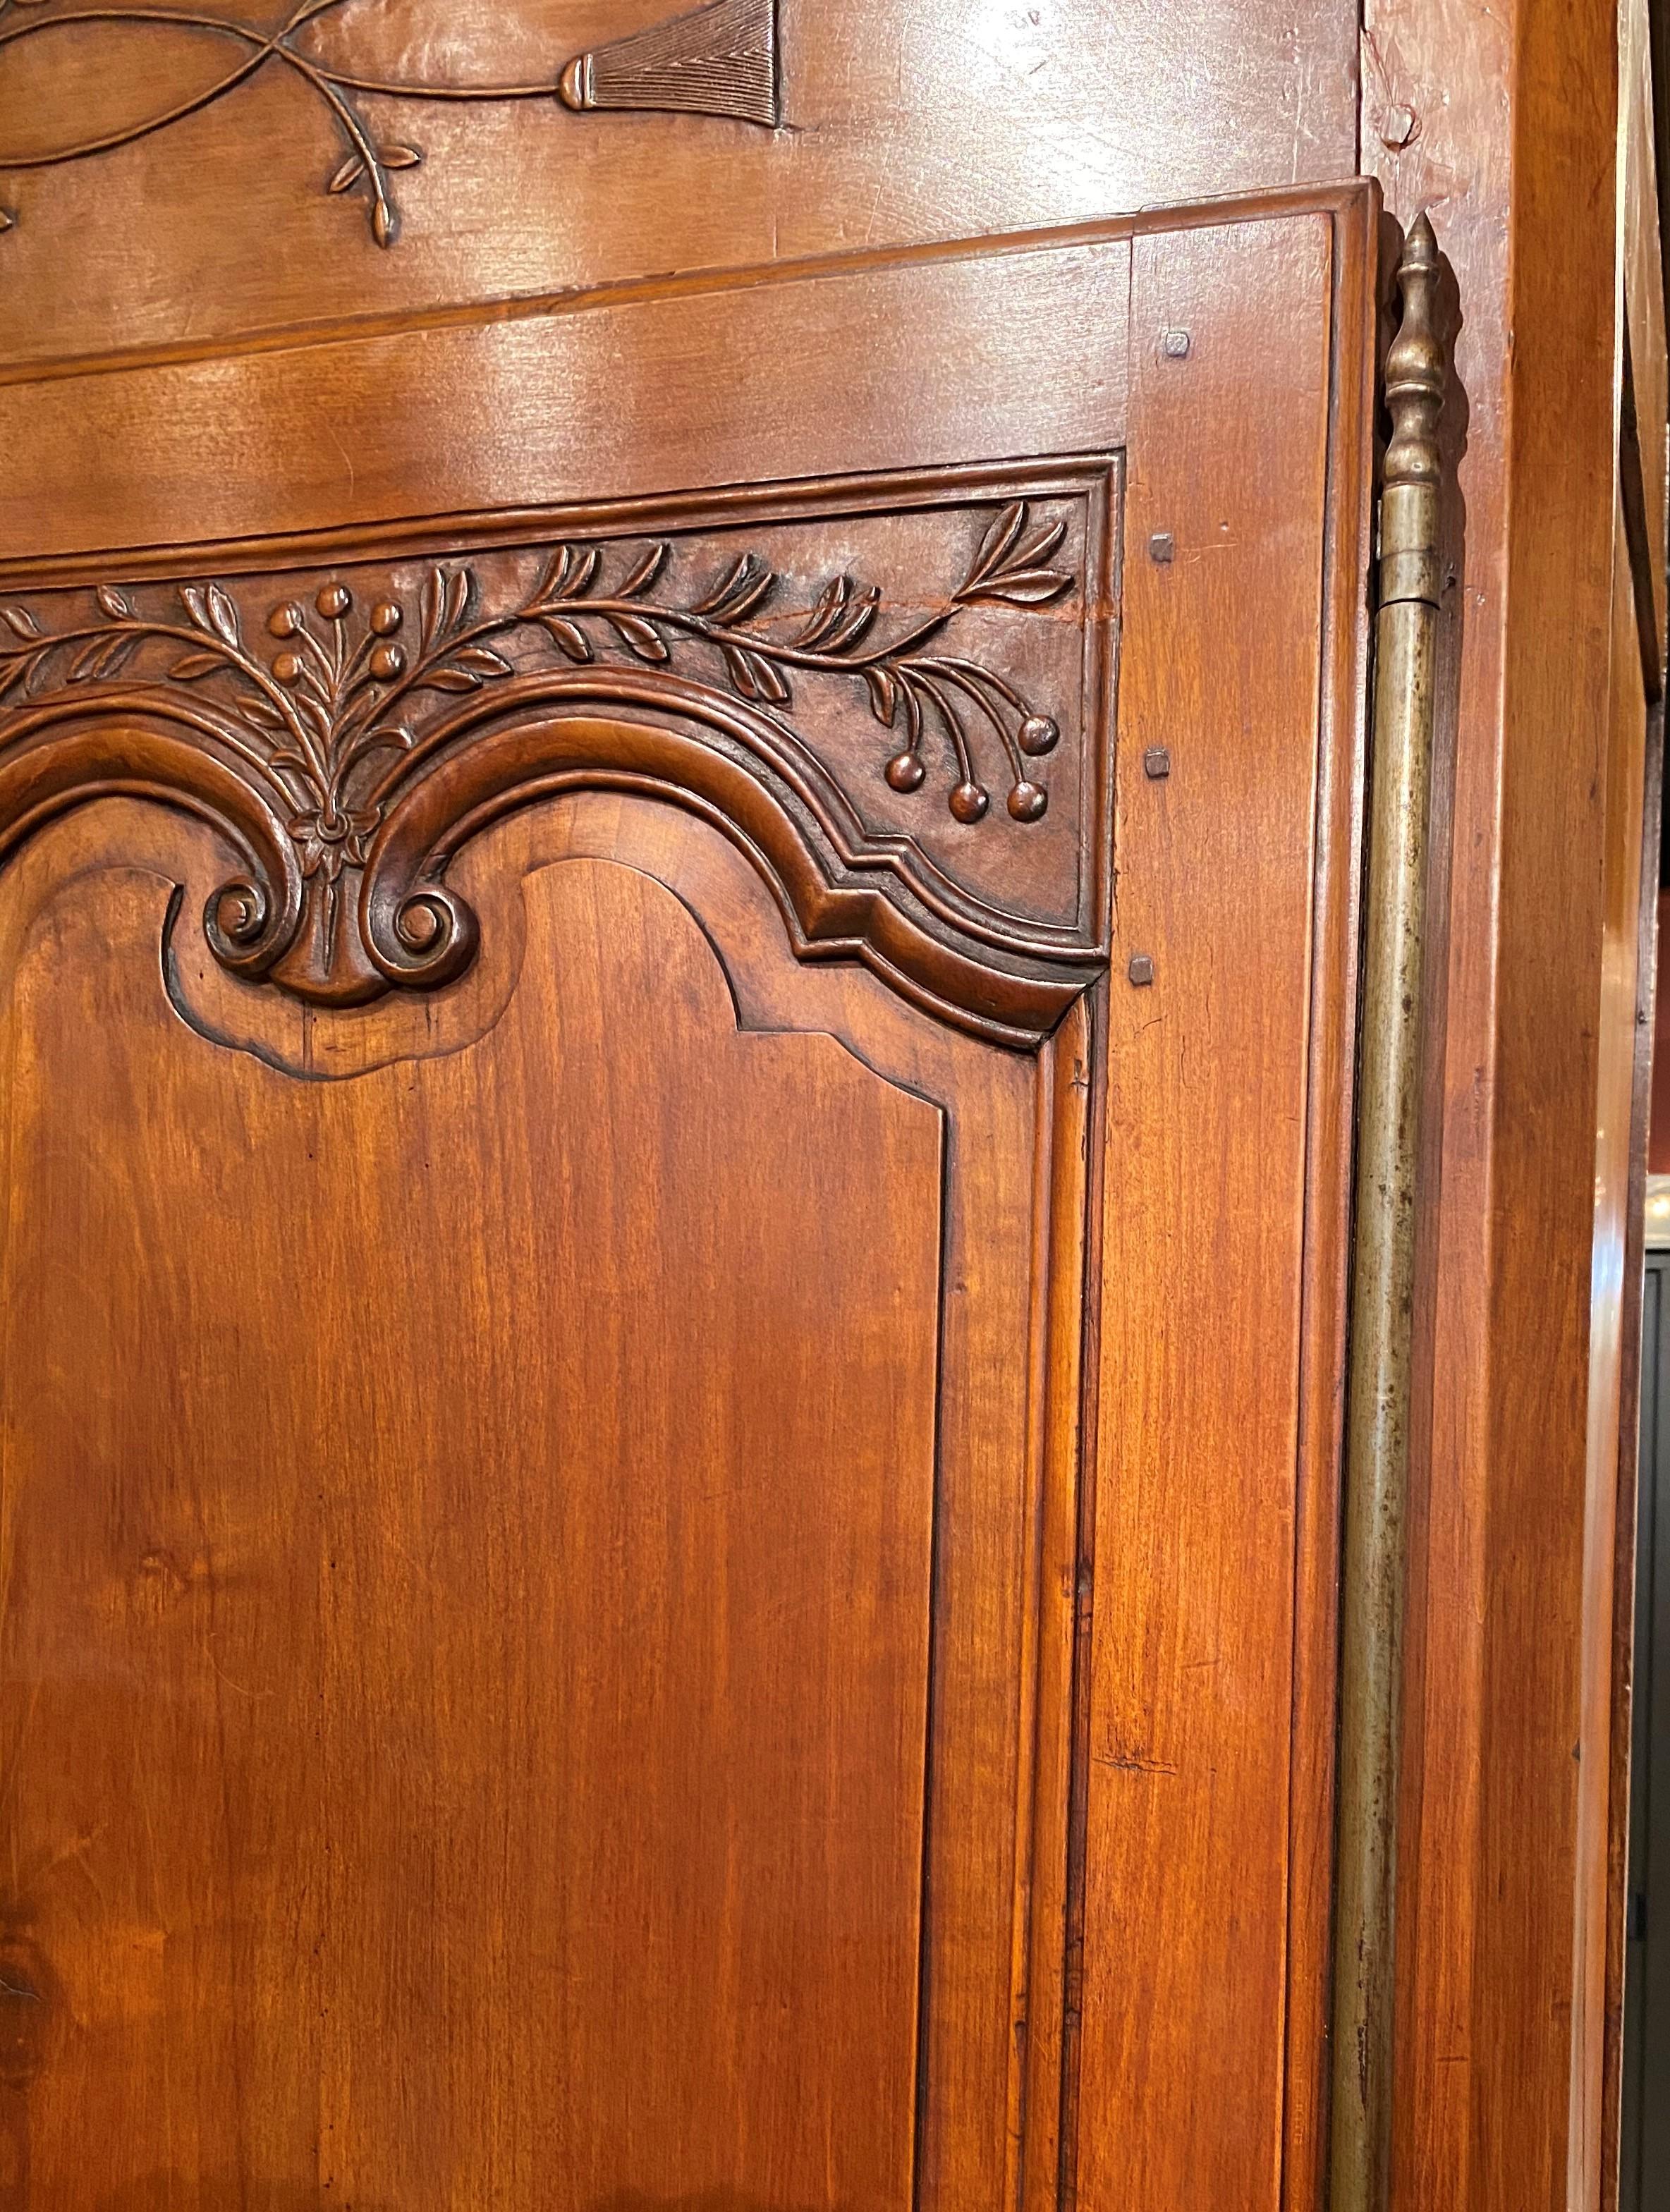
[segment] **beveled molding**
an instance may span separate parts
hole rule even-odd
[[[514,808],[586,785],[654,793],[708,816],[745,848],[774,890],[800,957],[858,958],[928,1011],[1000,1042],[1027,1048],[1048,1032],[1107,958],[1108,720],[1120,466],[1107,460],[771,488],[726,495],[367,534],[319,548],[210,548],[0,583],[0,858],[56,816],[101,795],[142,795],[210,821],[238,859],[203,912],[206,941],[228,971],[313,1005],[347,1007],[455,981],[474,958],[478,924],[446,873],[464,845]]]

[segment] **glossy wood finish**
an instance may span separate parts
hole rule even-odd
[[[1608,923],[1603,974],[1602,1069],[1629,1058],[1628,1134],[1611,1173],[1624,1177],[1617,1386],[1610,1659],[1606,1666],[1609,1723],[1601,2066],[1595,2156],[1602,2212],[1620,2201],[1631,1849],[1631,1845],[1638,1501],[1645,1474],[1643,1407],[1646,1177],[1650,1133],[1659,886],[1662,838],[1665,623],[1666,476],[1652,458],[1670,439],[1663,426],[1670,368],[1667,355],[1649,12],[1638,0],[1625,11],[1620,35],[1620,266],[1626,339],[1619,414],[1619,504],[1623,544],[1615,553],[1614,601],[1628,592],[1631,619],[1625,623],[1615,603],[1612,685],[1613,763],[1609,771]],[[1633,957],[1614,913],[1615,878],[1629,871],[1628,839],[1637,842]],[[1621,1085],[1603,1076],[1597,1118],[1597,1161],[1624,1111]],[[1606,1270],[1597,1265],[1591,1330],[1603,1342],[1612,1303]],[[1627,968],[1633,1018],[1625,1031],[1619,968]],[[1633,644],[1641,673],[1640,692],[1619,659]],[[1631,822],[1632,760],[1640,752],[1641,784]],[[1645,748],[1637,746],[1637,714],[1646,728]]]
[[[1338,742],[1355,725],[1357,640],[1333,639],[1314,684],[1290,677],[1339,579],[1363,560],[1362,476],[1348,504],[1327,513],[1327,419],[1336,328],[1367,318],[1369,275],[1359,249],[1331,269],[1320,228],[1284,240],[1289,290],[1312,306],[1256,338],[1254,232],[1138,240],[1133,325],[1186,327],[1200,340],[1196,380],[1154,355],[1134,364],[1129,538],[1139,545],[1163,523],[1177,557],[1128,568],[1121,702],[1120,939],[1155,958],[1152,991],[1114,990],[1110,1015],[1097,1475],[1096,1662],[1090,1720],[1085,1993],[1081,2203],[1171,2205],[1193,2195],[1249,2206],[1316,2201],[1327,1928],[1314,1914],[1329,1862],[1333,1705],[1314,1694],[1333,1648],[1346,1128],[1337,1116],[1352,1051],[1349,1027],[1312,1024],[1312,1004],[1347,1007],[1356,883],[1333,862],[1354,845],[1360,793]],[[1199,649],[1267,588],[1266,617],[1233,658]],[[1226,1310],[1265,1317],[1271,1334],[1218,1340]],[[1253,346],[1281,367],[1256,401],[1243,374]],[[1139,772],[1141,755],[1169,741],[1171,774],[1157,784]],[[1268,470],[1239,471],[1234,456],[1249,442],[1270,458]],[[1172,1255],[1145,1298],[1144,1253]],[[1235,1067],[1233,1086],[1199,1083],[1199,1068]]]
[[[858,439],[869,471],[956,466],[1008,455],[1017,416],[1030,425],[1024,451],[1051,454],[1106,452],[1123,422],[1129,226],[1102,223],[1061,237],[982,241],[914,256],[892,255],[622,289],[513,318],[471,316],[461,325],[106,370],[85,380],[21,384],[0,392],[0,429],[10,461],[0,492],[0,558],[216,542],[252,535],[270,538],[408,517],[434,514],[565,508],[848,471]],[[95,440],[107,465],[98,483],[64,467],[82,440]],[[1072,344],[1075,373],[1061,374],[1062,347]]]
[[[1588,1496],[1582,1653],[1585,1740],[1606,1746],[1606,1772],[1585,1799],[1578,1921],[1578,1986],[1585,2028],[1574,2101],[1586,2187],[1600,2191],[1603,2168],[1613,2160],[1602,2124],[1609,2093],[1607,1999],[1613,1917],[1621,1932],[1624,1895],[1610,1845],[1614,1823],[1627,1827],[1627,1778],[1613,1771],[1614,1678],[1618,1663],[1618,1571],[1620,1462],[1632,1477],[1635,1453],[1620,1450],[1622,1428],[1638,1432],[1638,1407],[1630,1384],[1635,1361],[1625,1353],[1624,1330],[1639,1338],[1639,1234],[1629,1208],[1644,1197],[1635,1183],[1637,976],[1641,931],[1643,788],[1647,762],[1648,704],[1641,678],[1642,644],[1621,501],[1614,543],[1611,722],[1606,765],[1605,928],[1599,1029],[1594,1256],[1589,1332]],[[1637,1281],[1625,1281],[1626,1255],[1634,1255]]]
[[[173,2202],[191,2179],[229,2205],[243,2185],[311,2186],[352,2203],[454,2203],[557,2178],[561,2203],[727,2186],[768,2200],[909,2203],[932,1547],[941,1116],[825,1038],[741,1036],[715,954],[675,896],[639,873],[592,861],[531,879],[521,981],[488,1038],[344,1085],[307,1085],[195,1037],[169,1006],[154,957],[167,886],[110,872],[38,912],[12,952],[8,1047],[9,1370],[59,1346],[49,1376],[9,1401],[6,1522],[11,1966],[39,1989],[41,2086],[10,2122],[32,2204]],[[792,1187],[814,1126],[847,1178],[762,1237],[757,1191]],[[653,1002],[661,1018],[619,1038],[620,1005]],[[63,1255],[107,1255],[102,1295]],[[289,1285],[251,1290],[261,1245]]]
[[[667,114],[579,116],[563,112],[555,88],[570,55],[678,13],[679,0],[564,0],[513,9],[491,0],[348,1],[305,28],[299,47],[360,75],[470,85],[515,82],[549,88],[544,96],[495,104],[365,101],[377,138],[423,152],[423,166],[393,174],[404,226],[392,252],[371,246],[362,193],[325,191],[346,149],[340,121],[292,68],[273,68],[166,132],[88,162],[0,178],[0,206],[16,211],[0,272],[0,362],[61,361],[157,345],[217,353],[243,337],[540,297],[675,270],[727,268],[1087,220],[1157,203],[1348,178],[1356,166],[1355,21],[1332,0],[1221,8],[1214,0],[1175,0],[1159,11],[1124,0],[1038,0],[1035,6],[935,5],[922,0],[779,0],[782,129]],[[42,150],[129,123],[209,87],[241,58],[221,36],[118,26],[76,27],[0,52],[0,156]],[[265,28],[288,13],[258,0],[219,0],[210,15]]]
[[[1622,1291],[1597,1243],[1594,1164],[1600,1075],[1605,857],[1614,834],[1606,825],[1622,292],[1618,11],[1515,6],[1485,14],[1438,0],[1378,0],[1365,16],[1365,54],[1379,74],[1381,112],[1410,125],[1364,135],[1365,157],[1402,217],[1427,204],[1459,285],[1452,448],[1460,468],[1448,629],[1449,725],[1441,734],[1438,873],[1432,919],[1446,944],[1430,997],[1435,1035],[1425,1273],[1430,1449],[1416,1504],[1411,1698],[1406,1752],[1400,2068],[1394,2203],[1514,2207],[1598,2203],[1609,2151],[1596,2126],[1605,2029],[1593,1966],[1612,1728],[1596,1577],[1613,1476],[1591,1437],[1590,1329],[1623,1330]],[[1661,477],[1662,420],[1642,430],[1648,484]],[[1631,307],[1632,331],[1655,321],[1644,298]],[[1649,627],[1637,647],[1643,669],[1654,661]]]
[[[21,2206],[459,2206],[538,2191],[565,2205],[1169,2207],[1201,2182],[1248,2206],[1316,2203],[1327,1951],[1337,1503],[1372,374],[1371,193],[1355,189],[581,301],[562,312],[12,384],[3,398],[33,458],[3,539],[0,919],[8,1161],[4,1684],[12,1803],[2,2142]],[[890,773],[930,650],[1001,678],[1020,705],[925,728],[920,776]],[[329,784],[364,696],[405,730],[387,788]],[[360,943],[384,994],[323,989]],[[1005,803],[1005,744],[1049,803]],[[295,469],[230,471],[257,432]],[[303,933],[268,962],[270,933],[299,899]],[[431,957],[468,914],[467,957]]]

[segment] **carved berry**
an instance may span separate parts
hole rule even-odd
[[[914,751],[905,750],[889,759],[884,771],[887,782],[895,791],[908,793],[919,789],[925,779],[925,769],[920,757]]]
[[[346,587],[338,583],[322,587],[315,601],[319,613],[328,620],[339,621],[345,617],[352,607],[352,595]]]
[[[284,652],[276,656],[272,666],[273,675],[281,684],[291,686],[299,682],[302,671],[302,663],[299,656],[290,652]]]
[[[274,609],[269,618],[268,626],[270,634],[276,639],[287,640],[299,635],[304,626],[305,618],[301,607],[295,602],[287,602]]]
[[[404,619],[404,611],[398,604],[392,601],[384,601],[374,606],[370,617],[370,626],[373,633],[383,637],[392,636],[401,628]]]
[[[1044,788],[1027,780],[1017,781],[1007,799],[1008,812],[1017,822],[1035,823],[1044,815],[1048,805],[1048,793]]]
[[[1059,740],[1060,730],[1056,722],[1047,715],[1028,714],[1021,725],[1018,732],[1018,742],[1023,751],[1031,757],[1041,756],[1053,749]]]
[[[372,675],[379,680],[386,683],[394,681],[404,674],[407,663],[404,649],[396,643],[380,646],[370,656],[369,665]]]
[[[959,823],[971,824],[979,822],[987,811],[990,798],[984,788],[971,781],[961,783],[953,789],[949,802],[951,813]]]

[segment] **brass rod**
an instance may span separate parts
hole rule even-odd
[[[1346,1439],[1331,2143],[1331,2212],[1384,2212],[1388,2195],[1391,2142],[1397,1805],[1419,1109],[1428,823],[1440,582],[1438,420],[1444,391],[1443,356],[1434,331],[1439,253],[1425,215],[1410,228],[1397,272],[1403,319],[1386,361],[1385,391],[1393,433],[1383,462],[1377,608]]]

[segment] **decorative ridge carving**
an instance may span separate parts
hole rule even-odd
[[[1053,565],[1066,529],[1014,500],[995,510],[948,598],[896,614],[879,588],[837,572],[796,612],[770,612],[780,573],[750,550],[685,583],[669,540],[558,544],[507,599],[492,605],[471,565],[435,563],[422,581],[355,589],[334,574],[254,615],[221,582],[94,588],[86,619],[48,621],[21,599],[0,606],[0,853],[53,811],[124,785],[224,822],[246,871],[211,900],[204,929],[222,963],[315,1003],[344,1005],[452,981],[474,951],[475,921],[441,878],[460,845],[508,808],[584,781],[641,785],[717,809],[744,842],[768,854],[804,953],[867,957],[940,1012],[955,1005],[1010,1042],[1050,1025],[1081,984],[1090,950],[944,894],[912,838],[869,830],[787,716],[801,684],[858,696],[896,739],[875,773],[907,801],[927,787],[936,751],[952,770],[947,805],[961,831],[1027,839],[1048,803],[1035,763],[1059,744],[1060,730],[989,658],[949,650],[945,633],[966,607],[1043,608],[1073,588],[1073,574]],[[1005,830],[979,778],[982,753],[1011,775]],[[615,708],[658,717],[659,727],[597,718]]]
[[[309,24],[349,4],[349,0],[294,0],[285,17],[265,31],[182,4],[81,6],[37,17],[42,0],[0,0],[0,67],[9,49],[34,38],[100,26],[219,39],[239,49],[238,58],[214,84],[167,104],[136,124],[36,152],[0,150],[0,172],[44,169],[91,157],[157,134],[229,94],[270,66],[284,68],[325,106],[345,142],[343,158],[327,181],[331,194],[362,193],[374,241],[387,248],[398,240],[401,220],[391,183],[392,173],[422,163],[421,147],[375,135],[361,112],[364,99],[485,105],[550,98],[574,112],[636,109],[702,113],[773,127],[778,123],[776,0],[724,0],[571,59],[550,78],[533,82],[474,84],[380,76],[333,66],[296,42]],[[0,233],[15,227],[16,215],[0,206]],[[30,11],[26,21],[6,24],[14,9]]]
[[[775,0],[717,0],[715,4],[580,55],[566,66],[557,88],[565,105],[574,110],[716,112],[772,128],[780,122],[775,39]]]

